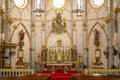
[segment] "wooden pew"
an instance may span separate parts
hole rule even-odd
[[[50,80],[50,76],[46,74],[37,75],[35,74],[33,75],[28,75],[20,76],[10,77],[4,78],[0,78],[0,80]]]
[[[72,75],[72,80],[120,80],[120,79],[110,76],[97,75],[96,76],[94,75],[74,75],[76,74]]]

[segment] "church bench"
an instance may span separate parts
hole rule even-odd
[[[0,80],[50,80],[50,76],[45,74],[44,75],[40,74],[41,75],[30,75],[18,76],[10,77],[4,78],[0,78]]]
[[[74,75],[76,74],[72,75],[72,80],[120,80],[120,79],[110,76],[100,75]]]

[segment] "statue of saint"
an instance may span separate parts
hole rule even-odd
[[[23,28],[19,33],[19,41],[23,41],[25,34],[23,31]]]
[[[99,47],[100,44],[99,39],[99,32],[95,27],[94,36],[94,43],[96,47]]]
[[[94,35],[94,39],[95,41],[99,41],[99,32],[95,27],[95,29],[94,33],[95,31]]]

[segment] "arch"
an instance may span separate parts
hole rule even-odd
[[[96,25],[99,25],[102,29],[106,37],[106,41],[108,38],[107,34],[104,28],[102,27],[105,25],[102,25],[97,21],[92,27],[90,31],[89,30],[88,40],[89,40],[92,32]],[[89,47],[89,41],[86,43],[88,44],[87,47]],[[108,46],[108,42],[107,40],[107,44]]]
[[[21,21],[16,27],[17,28],[14,28],[13,32],[11,34],[10,41],[12,41],[13,35],[14,34],[16,29],[21,25],[24,29],[28,37],[29,43],[30,43],[30,47],[31,49],[32,45],[30,41],[30,35],[25,26]]]
[[[70,40],[71,48],[73,45],[72,38],[69,33],[68,31],[64,32],[67,33],[68,36]],[[51,33],[52,35],[52,30],[47,37],[46,42],[46,47],[48,45],[48,41],[50,37]],[[57,34],[57,33],[56,32],[56,34]]]

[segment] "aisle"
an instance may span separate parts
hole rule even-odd
[[[54,73],[56,74],[51,74],[50,76],[50,80],[72,80],[72,74],[68,74],[60,73]]]

